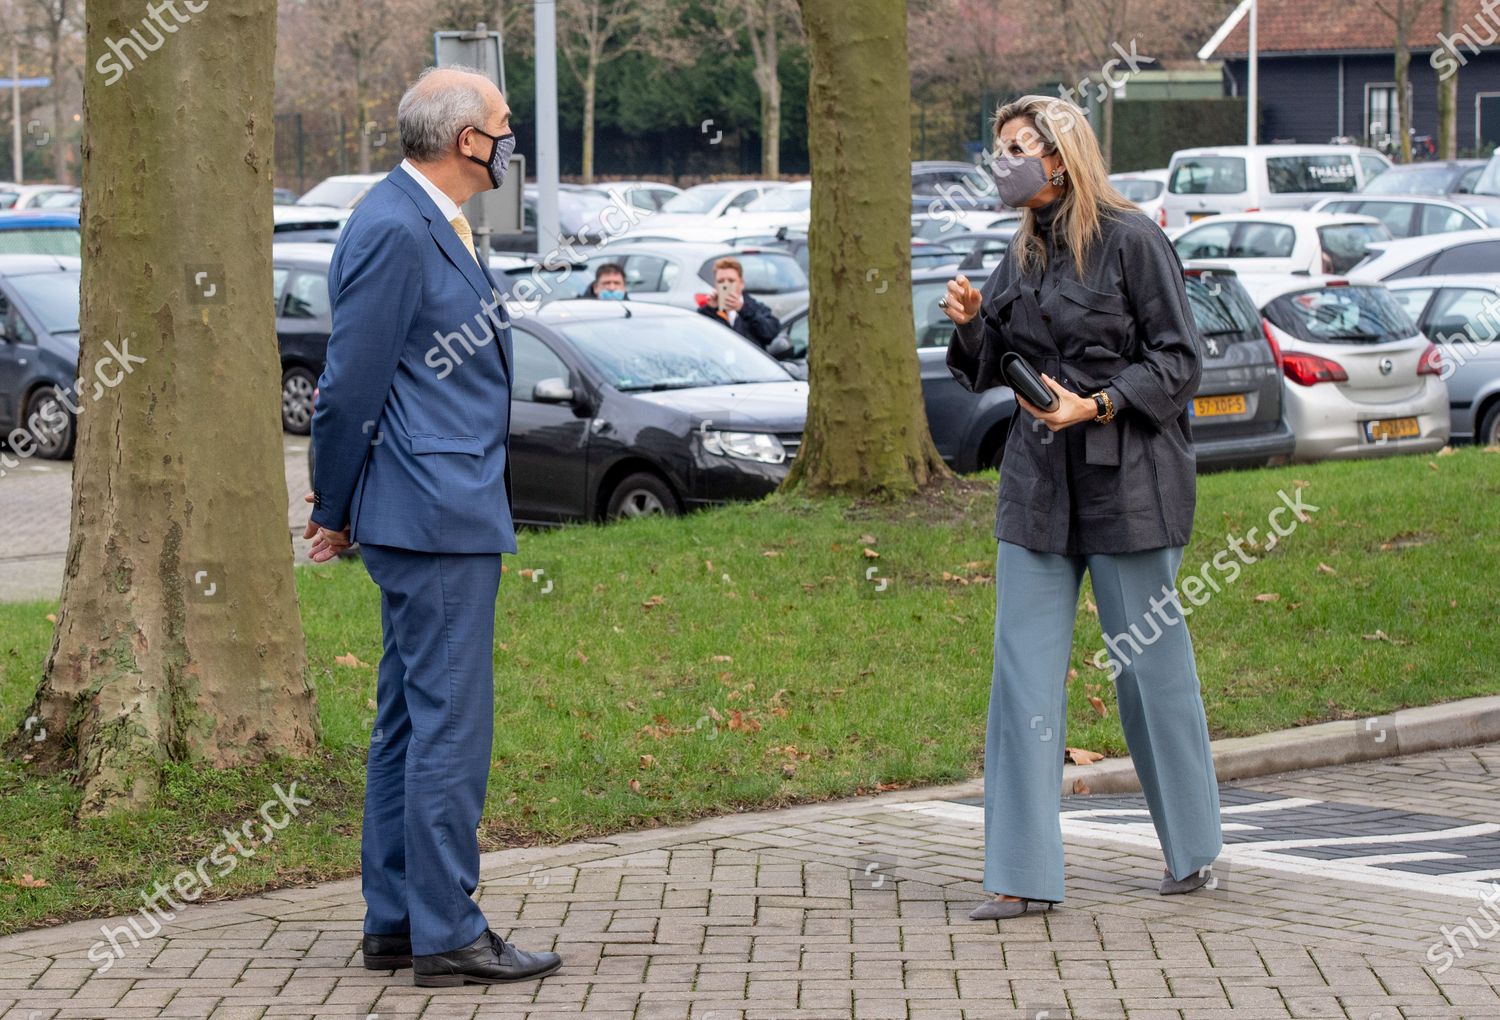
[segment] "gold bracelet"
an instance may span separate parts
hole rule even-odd
[[[1094,394],[1097,405],[1098,399],[1102,399],[1105,409],[1104,413],[1098,415],[1093,419],[1095,423],[1103,424],[1111,422],[1115,416],[1115,409],[1107,391],[1102,390]]]

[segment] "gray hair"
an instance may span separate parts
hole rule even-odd
[[[467,127],[482,127],[488,112],[488,96],[482,85],[489,80],[481,71],[466,67],[429,67],[417,78],[402,97],[398,108],[397,121],[404,157],[419,162],[431,162],[442,158],[454,144],[459,134]],[[445,72],[461,72],[446,83],[437,86],[429,81],[432,76]]]

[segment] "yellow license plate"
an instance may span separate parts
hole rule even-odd
[[[1367,440],[1372,442],[1415,437],[1420,434],[1418,420],[1414,417],[1369,421],[1365,423],[1365,432]]]
[[[1202,417],[1239,414],[1245,413],[1247,409],[1247,400],[1245,394],[1230,394],[1195,398],[1193,404],[1195,416]]]
[[[1188,220],[1190,223],[1216,215],[1214,212],[1188,212]]]

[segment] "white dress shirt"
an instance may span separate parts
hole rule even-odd
[[[450,223],[454,219],[461,215],[461,211],[455,202],[433,183],[412,164],[410,160],[404,160],[400,165],[402,169],[412,177],[434,202],[445,221]]]

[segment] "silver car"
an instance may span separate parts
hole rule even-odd
[[[1303,461],[1435,451],[1448,443],[1451,428],[1446,385],[1441,377],[1441,359],[1437,347],[1421,334],[1402,306],[1382,284],[1321,275],[1246,274],[1239,277],[1263,313],[1269,337],[1278,344],[1285,377],[1284,414],[1296,438],[1294,460]]]
[[[1441,375],[1448,385],[1453,434],[1454,440],[1471,440],[1486,446],[1500,445],[1500,321],[1500,273],[1479,275],[1426,277],[1392,281],[1388,287],[1425,334],[1439,345],[1443,362]]]

